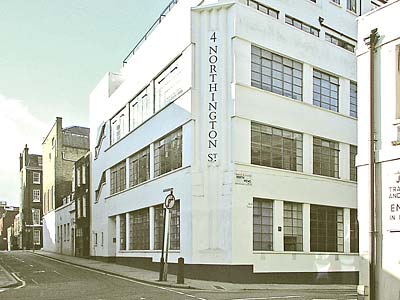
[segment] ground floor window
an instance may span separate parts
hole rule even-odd
[[[310,205],[310,247],[311,251],[324,252],[344,252],[344,235],[343,212],[343,208],[315,205]]]
[[[129,213],[130,225],[129,223],[130,230],[129,235],[130,233],[129,248],[131,250],[148,250],[150,245],[149,238],[150,233],[149,226],[149,208],[145,208]]]
[[[35,245],[40,245],[41,241],[41,230],[35,229],[34,229],[33,234],[33,241]]]
[[[354,253],[358,253],[359,251],[359,231],[358,226],[357,209],[350,209],[350,252]]]
[[[180,250],[180,202],[176,201],[174,206],[171,210],[170,231],[170,250]],[[163,205],[159,205],[154,207],[154,249],[158,250],[162,249],[163,229],[164,229],[163,224],[164,218],[163,214],[164,212]]]
[[[303,251],[303,220],[302,203],[286,202],[284,204],[284,251]]]
[[[262,250],[273,251],[273,201],[271,200],[261,199],[255,198],[253,202],[253,250]]]
[[[120,215],[120,250],[126,250],[126,216],[127,215],[124,214]]]

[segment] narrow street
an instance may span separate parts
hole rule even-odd
[[[186,299],[209,300],[213,299],[224,300],[256,300],[279,299],[304,299],[308,300],[325,299],[349,300],[357,298],[356,294],[345,291],[323,291],[324,287],[317,291],[281,290],[248,290],[232,291],[177,289],[162,287],[108,274],[61,262],[27,252],[0,252],[0,263],[11,273],[21,280],[21,285],[14,288],[0,290],[0,299],[33,299],[37,300],[48,299],[94,299],[98,300],[115,299],[137,299],[141,300],[154,299],[171,299],[175,300]]]

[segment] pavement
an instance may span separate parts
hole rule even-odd
[[[352,285],[304,285],[282,284],[241,284],[225,282],[208,281],[191,279],[185,278],[185,284],[176,284],[177,279],[176,275],[168,274],[168,280],[164,282],[157,281],[159,276],[158,272],[120,265],[113,263],[109,263],[83,258],[38,250],[34,254],[59,261],[101,272],[126,278],[140,282],[167,287],[202,290],[238,291],[249,290],[296,290],[325,291],[329,290],[334,291],[342,291],[355,292],[358,286]],[[7,287],[18,284],[14,277],[10,274],[2,267],[0,261],[0,287]]]
[[[3,267],[1,260],[0,262],[0,288],[9,288],[15,286],[16,286],[20,283]]]

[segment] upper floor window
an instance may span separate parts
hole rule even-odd
[[[83,195],[82,198],[82,217],[85,217],[83,218],[87,217],[87,206],[86,195]]]
[[[278,19],[279,13],[279,11],[261,4],[256,1],[252,0],[247,0],[247,5],[258,10],[259,11],[263,13]]]
[[[286,14],[285,19],[286,24],[288,24],[297,28],[303,31],[311,34],[315,36],[319,37],[319,34],[320,30],[299,20],[287,15]]]
[[[81,168],[77,168],[76,170],[76,174],[77,176],[76,175],[77,186],[79,187],[81,184]]]
[[[352,12],[356,13],[357,11],[357,5],[356,0],[347,0],[347,9]]]
[[[33,183],[36,184],[40,184],[40,175],[42,175],[38,172],[33,172]]]
[[[339,5],[340,5],[340,0],[330,0],[330,1]]]
[[[357,173],[356,160],[357,150],[357,146],[350,145],[350,180],[355,181],[357,181]]]
[[[97,203],[99,199],[101,192],[102,188],[106,183],[106,175],[105,170],[102,174],[100,181],[96,190],[95,191],[95,203]]]
[[[40,209],[36,208],[33,208],[32,211],[32,224],[35,225],[39,225],[40,223]]]
[[[146,147],[133,155],[129,159],[129,185],[131,187],[146,181],[150,179],[150,148]]]
[[[182,55],[178,58],[161,73],[158,77],[154,79],[155,105],[155,110],[156,112],[160,110],[167,105],[175,100],[186,92],[190,88],[191,84],[191,72],[190,65],[189,56]]]
[[[111,119],[111,144],[114,144],[127,134],[128,126],[128,121],[127,114],[128,116],[127,110],[125,107],[121,112]]]
[[[178,168],[182,167],[182,128],[179,129],[171,133],[159,140],[155,142],[154,147],[154,172],[155,176],[158,176]]]
[[[315,205],[310,205],[310,250],[318,252],[344,252],[344,231],[343,208]]]
[[[346,50],[353,52],[355,51],[355,46],[352,44],[343,40],[328,33],[325,33],[325,40]]]
[[[82,166],[82,181],[81,179],[82,184],[86,184],[86,166],[84,163]]]
[[[353,82],[350,82],[350,116],[357,118],[358,115],[357,110],[357,83]]]
[[[278,168],[296,171],[303,171],[303,157],[302,134],[295,132],[253,122],[251,123],[251,163],[254,164]]]
[[[313,141],[313,173],[316,174],[338,178],[339,176],[339,143],[333,141],[322,139],[314,136]]]
[[[252,45],[251,64],[251,85],[275,93],[297,100],[302,100],[302,81],[303,77],[302,70],[302,64],[290,59]]]
[[[32,201],[35,202],[40,202],[40,190],[38,189],[33,189],[32,194],[33,192],[33,197]]]
[[[114,194],[118,192],[122,191],[126,189],[126,164],[125,160],[124,160],[119,163],[111,168],[110,171],[110,190],[111,194]]]
[[[152,99],[149,94],[150,90],[150,87],[146,87],[137,97],[135,97],[130,104],[130,130],[133,130],[145,121],[152,116],[154,108]]]
[[[339,78],[317,70],[313,70],[313,104],[317,106],[338,112],[339,92]]]

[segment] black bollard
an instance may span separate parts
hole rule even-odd
[[[164,265],[164,260],[162,256],[160,259],[160,270],[159,277],[159,281],[163,281]]]
[[[184,284],[184,259],[185,258],[181,257],[179,258],[178,259],[178,264],[177,279],[177,283],[180,284]]]

